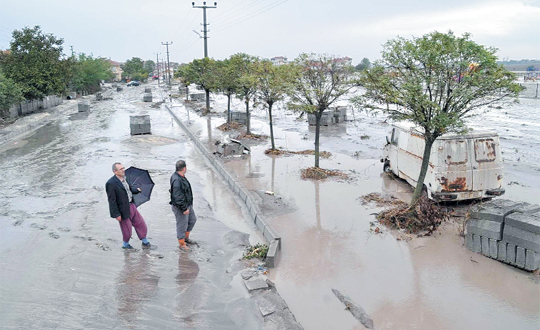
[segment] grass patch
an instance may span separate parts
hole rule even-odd
[[[248,260],[253,258],[257,258],[263,261],[265,260],[268,252],[269,248],[267,244],[261,244],[259,243],[253,246],[251,245],[246,247],[246,250],[243,255],[243,259],[244,259]]]

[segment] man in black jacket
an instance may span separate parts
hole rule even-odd
[[[132,233],[132,228],[134,227],[138,236],[142,241],[142,248],[150,248],[151,246],[147,239],[147,226],[142,216],[138,211],[134,203],[132,203],[132,195],[140,192],[140,188],[135,189],[129,184],[125,178],[125,168],[119,162],[113,164],[112,168],[115,175],[108,180],[106,184],[106,191],[108,199],[110,212],[110,216],[118,221],[122,232],[124,249],[134,249],[129,243]]]
[[[172,210],[176,219],[176,225],[177,237],[179,244],[181,250],[190,250],[186,245],[194,242],[189,239],[191,230],[192,230],[197,220],[193,207],[193,198],[191,186],[185,175],[187,168],[184,160],[178,160],[176,163],[176,172],[171,177],[170,182],[171,188],[170,190]]]

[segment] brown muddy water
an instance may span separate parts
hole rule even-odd
[[[367,116],[359,112],[349,112],[349,122],[321,129],[321,149],[333,153],[330,159],[321,159],[321,168],[342,170],[353,177],[351,181],[329,180],[318,182],[300,179],[300,169],[314,165],[313,156],[268,157],[262,152],[269,147],[269,141],[251,142],[251,155],[225,160],[226,166],[258,197],[268,190],[275,192],[277,199],[274,205],[267,200],[262,207],[272,225],[282,237],[282,257],[277,268],[271,271],[271,277],[297,319],[307,329],[363,329],[331,292],[335,288],[359,305],[372,317],[376,329],[538,329],[540,324],[540,279],[531,274],[474,253],[465,248],[457,223],[446,223],[434,236],[397,241],[399,234],[385,229],[382,234],[375,234],[369,229],[375,213],[381,210],[373,205],[362,205],[358,197],[371,192],[389,193],[403,200],[410,198],[411,188],[405,183],[382,174],[382,166],[379,160],[390,127],[383,116]],[[535,203],[540,201],[540,100],[523,99],[521,104],[505,109],[492,109],[490,115],[482,114],[469,122],[472,127],[494,129],[500,134],[505,166],[506,192],[504,198]],[[275,133],[277,147],[292,150],[313,149],[314,131],[305,120],[295,120],[296,115],[278,108],[275,112]],[[191,124],[191,129],[213,149],[215,141],[234,138],[239,132],[223,133],[214,129],[225,121],[221,114],[201,118],[178,103],[174,111]],[[256,133],[270,135],[265,112],[257,109],[253,114],[252,130]],[[215,95],[215,111],[225,110],[225,99]],[[241,111],[243,105],[237,101],[233,106]]]

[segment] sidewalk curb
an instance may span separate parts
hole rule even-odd
[[[266,266],[274,269],[277,265],[279,257],[281,254],[281,238],[277,233],[270,225],[258,207],[255,199],[249,191],[237,180],[230,174],[227,171],[219,159],[214,156],[206,147],[182,122],[174,113],[166,103],[165,106],[173,118],[188,135],[191,140],[195,143],[199,150],[213,166],[215,170],[223,179],[228,184],[230,189],[244,202],[252,220],[268,242],[269,248],[266,260]]]

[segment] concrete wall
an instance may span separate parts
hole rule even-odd
[[[185,131],[201,152],[208,160],[217,172],[229,186],[230,189],[245,203],[251,219],[256,225],[267,241],[269,246],[266,262],[266,267],[273,268],[277,266],[278,261],[281,250],[281,238],[270,225],[258,207],[256,199],[252,196],[251,192],[247,189],[226,170],[220,159],[215,157],[206,147],[181,121],[173,112],[168,105],[164,105],[168,110],[180,127]]]
[[[14,118],[18,116],[22,116],[36,112],[40,110],[47,109],[58,105],[63,103],[63,98],[55,95],[51,95],[53,96],[48,96],[40,100],[33,100],[23,101],[11,107],[10,110],[11,117]]]
[[[472,209],[466,228],[466,245],[470,250],[511,265],[530,271],[540,270],[540,205],[516,202],[502,199],[497,199],[490,202],[481,204]]]

